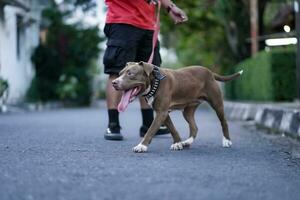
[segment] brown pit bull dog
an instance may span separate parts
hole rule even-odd
[[[158,68],[154,65],[142,62],[137,63],[133,62],[129,62],[124,69],[120,72],[120,76],[112,82],[115,89],[124,91],[120,102],[118,108],[120,112],[125,110],[128,104],[134,100],[138,96],[143,95],[156,112],[156,116],[141,142],[133,148],[133,152],[146,152],[150,143],[152,138],[158,130],[161,124],[165,124],[170,131],[174,141],[170,148],[173,150],[180,150],[191,145],[196,137],[198,129],[194,117],[195,110],[203,101],[207,101],[215,111],[221,123],[223,134],[223,147],[230,147],[232,143],[229,136],[228,127],[224,114],[223,100],[221,91],[216,81],[224,82],[233,80],[241,75],[243,71],[227,76],[221,76],[212,72],[206,68],[198,66],[191,66],[176,70]],[[183,110],[183,116],[189,125],[190,135],[188,139],[182,141],[169,116],[169,112],[175,109]]]

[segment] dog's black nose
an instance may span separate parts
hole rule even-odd
[[[118,82],[120,82],[116,79],[112,81],[112,85],[114,86],[118,85]]]

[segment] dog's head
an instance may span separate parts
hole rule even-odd
[[[128,62],[125,67],[119,74],[120,76],[116,79],[112,81],[112,83],[113,87],[117,90],[124,91],[121,102],[120,103],[118,107],[119,111],[124,111],[129,103],[133,101],[136,97],[143,93],[149,87],[150,83],[150,79],[154,66],[150,64],[143,62]]]

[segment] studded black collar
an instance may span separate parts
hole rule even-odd
[[[150,90],[147,94],[143,95],[148,103],[149,101],[149,99],[153,97],[156,93],[159,87],[160,83],[160,81],[164,79],[165,77],[166,79],[166,76],[160,73],[160,71],[158,67],[156,66],[154,66],[152,73],[154,77],[154,81],[152,85],[151,86]]]

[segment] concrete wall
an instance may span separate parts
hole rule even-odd
[[[24,97],[34,75],[33,67],[31,61],[31,56],[34,49],[39,44],[39,32],[40,14],[41,8],[36,1],[30,1],[30,11],[27,12],[21,8],[8,5],[2,7],[1,11],[2,15],[0,15],[0,76],[9,81],[9,92],[8,103],[16,103],[23,100]],[[19,29],[19,54],[17,50],[18,31]],[[18,25],[18,15],[22,23]]]

